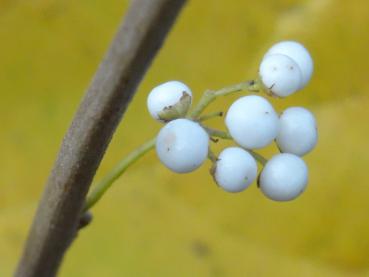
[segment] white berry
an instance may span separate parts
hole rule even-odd
[[[282,153],[274,156],[267,162],[261,173],[259,181],[260,188],[264,194],[264,195],[273,200],[278,201],[287,201],[292,200],[298,196],[304,191],[308,181],[308,169],[304,161],[299,157],[295,155],[287,153]]]
[[[272,106],[265,98],[254,95],[242,97],[235,101],[228,110],[225,120],[226,125],[232,138],[240,145],[245,148],[250,149],[262,148],[271,143],[276,138],[279,127],[279,119],[277,114]]]
[[[255,159],[245,150],[241,148],[237,147],[230,147],[223,150],[220,154],[216,163],[214,175],[215,180],[219,186],[223,188],[226,191],[236,193],[244,190],[256,179],[257,173],[257,165]]]
[[[259,74],[262,82],[265,87],[273,94],[280,97],[285,97],[292,94],[298,90],[301,86],[302,82],[302,74],[298,66],[294,60],[289,57],[285,55],[279,54],[272,54],[264,57],[260,65],[259,70]]]
[[[317,132],[316,121],[313,114],[305,108],[299,107],[292,107],[285,110],[280,117],[280,127],[278,135],[276,139],[277,144],[281,152],[291,153],[299,156],[303,156],[312,150],[315,146],[317,142],[318,136]]]
[[[282,41],[272,46],[267,52],[265,56],[273,54],[282,54],[288,56],[296,62],[300,69],[302,74],[302,81],[301,85],[299,89],[303,88],[310,81],[313,71],[313,60],[310,54],[306,48],[301,44],[297,42],[293,41]]]
[[[189,108],[192,100],[192,93],[190,89],[183,83],[178,81],[169,81],[158,86],[153,89],[149,94],[147,100],[147,106],[150,113],[153,118],[159,121],[164,121],[160,115],[165,109],[169,109],[181,103],[181,101],[187,97],[189,101],[185,101],[184,107],[181,106],[181,112],[177,117],[185,115]]]
[[[173,171],[179,173],[188,173],[200,167],[207,157],[209,144],[209,137],[206,131],[197,123],[187,119],[176,119],[166,124],[160,131],[157,137],[156,146],[156,152],[161,162],[167,167]]]

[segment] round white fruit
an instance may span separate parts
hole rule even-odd
[[[285,97],[290,95],[297,91],[301,87],[302,81],[302,75],[299,67],[294,60],[287,56],[282,54],[271,54],[266,56],[265,56],[261,63],[259,68],[259,72],[260,78],[264,86],[274,95],[280,97]]]
[[[160,131],[157,137],[156,146],[156,152],[161,162],[168,168],[177,173],[188,173],[200,167],[207,157],[209,144],[209,137],[206,131],[197,123],[187,119],[176,119],[166,124]]]
[[[226,191],[235,193],[240,192],[244,190],[256,179],[257,173],[257,165],[255,159],[245,150],[241,148],[237,147],[230,147],[223,150],[220,154],[216,163],[214,175],[215,180],[220,187]]]
[[[276,201],[287,201],[295,199],[298,196],[305,190],[308,180],[308,169],[304,161],[299,157],[295,155],[287,153],[282,153],[274,156],[267,162],[262,171],[259,180],[260,188],[266,197]]]
[[[176,105],[181,102],[184,97],[190,97],[189,104],[191,104],[192,98],[192,93],[190,89],[184,83],[177,81],[169,81],[158,86],[153,89],[149,94],[147,100],[147,105],[149,112],[153,118],[157,120],[164,121],[160,119],[160,114],[166,109],[170,108]],[[186,105],[186,107],[184,107],[182,117],[189,110],[190,105]]]
[[[302,44],[295,41],[284,41],[277,43],[270,48],[266,53],[265,57],[272,54],[282,54],[288,56],[295,61],[301,71],[302,75],[302,80],[301,85],[299,89],[303,88],[310,80],[313,72],[313,60],[310,54],[306,48]]]
[[[261,148],[266,146],[272,142],[276,138],[279,127],[279,119],[277,114],[272,106],[265,98],[254,95],[242,97],[235,101],[230,107],[225,118],[225,122],[230,134],[235,141],[244,148],[251,149]]]
[[[310,152],[315,146],[317,142],[318,138],[316,121],[313,114],[308,110],[304,108],[300,107],[292,107],[285,110],[280,117],[280,127],[278,135],[276,139],[277,144],[281,152],[290,153],[300,156],[302,156]]]

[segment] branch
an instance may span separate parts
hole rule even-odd
[[[153,58],[161,46],[167,34],[186,0],[134,0],[131,5],[124,22],[118,31],[83,100],[63,141],[60,151],[40,202],[21,258],[15,276],[52,276],[56,274],[65,252],[76,236],[86,195],[93,178],[111,138],[137,87]]]

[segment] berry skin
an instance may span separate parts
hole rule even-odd
[[[302,75],[302,79],[301,86],[298,88],[301,89],[310,81],[313,71],[313,60],[310,54],[306,48],[301,44],[295,41],[282,41],[272,46],[267,52],[264,57],[264,58],[269,55],[274,54],[282,54],[288,56],[295,61],[301,71]]]
[[[272,106],[265,98],[254,95],[242,97],[235,101],[230,107],[225,118],[225,122],[230,134],[235,141],[244,148],[249,149],[255,149],[264,147],[271,143],[277,137],[279,126],[279,119],[277,114]]]
[[[167,121],[162,118],[163,114],[162,113],[169,109],[177,108],[175,110],[170,112],[176,112],[174,117],[177,118],[185,115],[190,107],[192,100],[192,93],[190,89],[183,83],[178,81],[169,81],[158,86],[153,89],[149,94],[147,100],[147,105],[149,112],[153,118],[159,121]]]
[[[317,142],[318,136],[317,132],[316,121],[313,114],[305,108],[299,107],[292,107],[285,110],[280,117],[280,127],[278,135],[276,139],[277,144],[281,152],[287,153],[291,153],[299,156],[303,156],[312,150],[315,146]]]
[[[282,153],[274,156],[267,162],[261,173],[259,180],[260,188],[266,197],[276,201],[289,201],[294,199],[304,191],[308,181],[308,169],[304,161],[299,157],[295,155],[287,153]]]
[[[299,68],[295,61],[289,57],[285,55],[279,54],[272,54],[264,57],[260,65],[259,70],[259,74],[262,82],[265,87],[274,95],[280,97],[285,97],[290,95],[297,91],[301,87],[302,81],[302,74]]]
[[[187,119],[176,119],[166,124],[159,132],[156,143],[156,152],[161,162],[168,168],[177,173],[185,173],[193,171],[199,167],[200,167],[207,157],[209,144],[209,137],[206,131],[197,123]]]
[[[244,190],[256,179],[257,173],[257,165],[255,159],[245,150],[241,148],[237,147],[230,147],[223,150],[220,154],[216,163],[215,171],[213,176],[217,184],[226,191],[234,193],[240,192]]]

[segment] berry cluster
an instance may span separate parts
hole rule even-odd
[[[212,116],[200,116],[194,113],[188,112],[192,102],[192,91],[184,84],[177,81],[171,81],[158,86],[151,91],[147,100],[148,110],[153,118],[166,124],[159,132],[156,142],[156,152],[161,162],[168,168],[177,173],[185,173],[193,171],[201,166],[207,157],[214,163],[211,172],[217,184],[227,192],[239,192],[244,190],[257,179],[260,189],[268,198],[278,201],[286,201],[294,199],[304,191],[308,181],[308,168],[301,157],[311,151],[317,143],[317,129],[314,115],[306,109],[301,107],[289,107],[279,115],[267,99],[258,95],[250,95],[241,97],[230,106],[225,118],[225,122],[228,132],[219,131],[205,127],[202,120]],[[303,88],[310,80],[313,69],[313,61],[308,51],[299,43],[292,41],[283,41],[272,46],[265,55],[259,67],[259,78],[249,83],[252,88],[245,88],[251,91],[263,91],[272,96],[283,98]],[[239,146],[226,148],[217,156],[210,150],[209,143],[214,137],[229,138],[234,140]],[[253,150],[265,147],[275,141],[280,152],[267,161]],[[258,177],[256,159],[262,164],[263,168]],[[213,97],[220,95],[214,92]],[[201,99],[199,105],[204,105]]]

